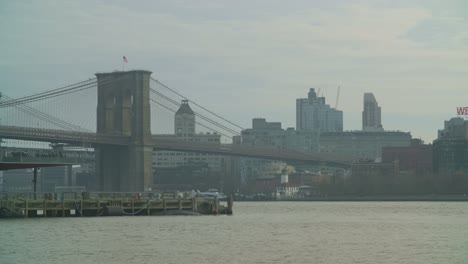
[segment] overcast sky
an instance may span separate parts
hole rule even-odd
[[[364,92],[373,92],[382,109],[382,122],[385,129],[408,131],[415,137],[430,141],[435,138],[444,121],[456,115],[456,106],[468,106],[468,1],[357,1],[267,0],[205,1],[201,0],[135,1],[45,1],[16,1],[0,0],[0,90],[15,97],[48,90],[93,77],[94,73],[120,69],[123,54],[130,60],[126,67],[153,70],[153,76],[193,100],[246,127],[251,127],[251,118],[264,116],[269,121],[281,121],[284,127],[295,127],[295,99],[307,96],[308,88],[321,88],[331,106],[335,105],[337,87],[342,86],[338,108],[344,111],[344,130],[361,129],[361,115]]]

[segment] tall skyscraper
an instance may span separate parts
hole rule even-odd
[[[319,97],[316,93],[314,88],[310,88],[308,95],[308,98],[300,98],[296,100],[296,130],[312,130],[320,132],[339,132],[343,131],[343,112],[330,107],[331,106],[325,103],[325,97]]]
[[[363,108],[362,117],[362,130],[365,131],[383,131],[383,128],[381,122],[381,107],[379,107],[377,102],[373,94],[371,93],[365,93],[364,96]]]

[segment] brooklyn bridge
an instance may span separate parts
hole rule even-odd
[[[153,150],[161,150],[202,153],[284,161],[290,163],[317,164],[345,168],[351,166],[352,160],[346,157],[321,153],[312,153],[282,148],[252,146],[239,143],[235,138],[240,136],[242,127],[175,91],[151,76],[152,72],[143,70],[96,73],[94,78],[51,90],[17,98],[13,98],[3,93],[0,99],[0,114],[1,118],[0,139],[22,142],[42,142],[54,145],[65,145],[94,149],[98,188],[103,191],[142,191],[151,189],[153,185],[152,156]],[[173,130],[174,121],[170,118],[179,106],[182,99],[196,107],[197,126],[207,132],[216,133],[222,137],[223,142],[196,142],[168,136]],[[8,162],[2,161],[0,169],[12,168]]]

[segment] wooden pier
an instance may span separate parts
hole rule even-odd
[[[205,215],[232,214],[232,198],[224,203],[215,198],[210,199],[206,198],[179,198],[174,195],[167,194],[157,197],[152,197],[152,194],[104,193],[44,193],[40,194],[26,193],[19,193],[7,194],[3,193],[0,197],[0,218],[13,217],[81,217],[114,216],[165,215]]]

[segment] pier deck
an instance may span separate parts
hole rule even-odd
[[[131,216],[142,215],[172,215],[176,214],[191,215],[199,214],[204,215],[232,214],[232,200],[228,199],[226,205],[222,204],[218,199],[198,198],[191,198],[161,197],[154,198],[147,195],[131,195],[119,193],[47,193],[34,195],[22,193],[23,194],[9,194],[0,196],[0,218],[5,217],[76,217],[113,216],[122,216],[127,215]]]

